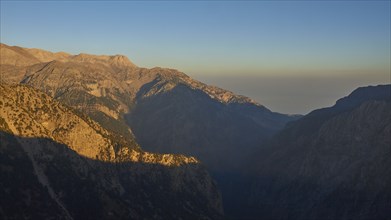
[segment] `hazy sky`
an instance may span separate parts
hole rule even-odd
[[[43,1],[1,1],[1,42],[11,45],[40,48],[55,51],[64,51],[76,54],[81,52],[97,54],[125,54],[136,64],[143,67],[163,66],[178,69],[197,79],[223,87],[253,98],[275,111],[287,113],[306,113],[312,109],[329,105],[358,86],[369,84],[390,83],[390,1],[244,1],[192,1],[188,2],[168,1],[131,2],[127,1],[63,1],[59,2]]]

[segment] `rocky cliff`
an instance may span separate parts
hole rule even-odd
[[[293,123],[274,137],[270,146],[258,153],[252,162],[253,174],[255,179],[248,194],[247,207],[249,216],[255,218],[260,216],[269,219],[390,219],[391,195],[390,157],[391,147],[391,85],[381,85],[359,88],[348,96],[337,101],[334,106],[314,111]]]
[[[37,218],[42,219],[142,219],[218,219],[222,217],[222,207],[220,195],[215,184],[201,164],[195,158],[169,154],[155,154],[142,151],[136,143],[120,138],[89,118],[54,100],[46,94],[26,86],[0,84],[0,167],[1,171],[0,216],[5,219]]]
[[[112,56],[102,56],[83,54],[73,55],[2,45],[2,56],[2,81],[27,84],[41,90],[58,100],[88,115],[106,128],[130,141],[135,137],[143,148],[150,151],[164,153],[179,153],[191,156],[196,156],[212,170],[217,172],[224,171],[240,170],[245,158],[253,153],[266,139],[279,130],[288,122],[298,118],[273,112],[249,98],[212,86],[199,82],[176,70],[163,68],[139,68],[125,57],[120,55]],[[9,58],[9,54],[18,54],[17,58]],[[15,64],[14,59],[26,61],[19,61]]]

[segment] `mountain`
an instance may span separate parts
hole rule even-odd
[[[391,195],[391,157],[390,153],[391,139],[391,84],[358,88],[348,96],[338,100],[334,106],[327,108],[316,110],[296,121],[291,123],[273,138],[269,147],[260,150],[254,157],[250,167],[253,181],[248,185],[250,189],[247,194],[247,216],[257,219],[259,216],[268,219],[390,219]]]
[[[216,180],[222,192],[225,212],[234,219],[292,219],[296,220],[317,219],[390,219],[391,193],[390,161],[391,131],[391,84],[359,88],[330,107],[316,110],[303,117],[276,113],[249,98],[197,81],[177,70],[157,67],[150,69],[138,67],[123,55],[106,56],[102,55],[56,53],[1,44],[1,82],[23,84],[29,86],[1,86],[0,118],[1,138],[1,175],[0,215],[15,218],[33,218],[176,219],[222,219],[222,204],[217,187],[200,161],[204,164]],[[29,87],[39,89],[42,93]]]
[[[179,155],[150,153],[142,151],[136,142],[123,139],[86,116],[54,100],[46,94],[24,85],[12,85],[0,84],[0,215],[1,219],[169,219],[221,219],[223,213],[220,195],[214,182],[196,158]]]
[[[37,88],[58,100],[86,114],[98,122],[105,128],[130,141],[135,138],[145,150],[162,153],[178,153],[197,157],[211,170],[215,172],[240,172],[243,162],[250,155],[272,135],[284,127],[287,122],[297,119],[299,117],[286,115],[273,112],[249,98],[212,86],[199,82],[176,70],[164,68],[155,68],[149,69],[137,67],[124,56],[119,55],[111,56],[101,56],[84,54],[74,55],[63,53],[53,53],[36,49],[29,49],[17,47],[12,47],[2,44],[2,50],[12,51],[21,61],[16,65],[13,58],[7,58],[11,52],[2,54],[2,80],[9,83],[23,83]]]

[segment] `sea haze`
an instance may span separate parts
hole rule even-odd
[[[51,51],[64,51],[74,54],[84,53],[95,54],[123,54],[140,67],[152,68],[157,66],[177,69],[195,78],[248,96],[278,112],[305,114],[315,108],[331,105],[336,99],[357,87],[372,84],[384,84],[390,82],[390,1],[279,1],[275,2],[265,1],[215,1],[211,2],[199,1],[181,2],[177,1],[149,2],[135,2],[121,1],[113,3],[104,1],[92,2],[21,2],[1,1],[1,42],[10,45],[19,45],[30,48],[34,47]]]
[[[273,111],[288,114],[306,114],[315,109],[333,105],[338,98],[342,97],[358,87],[368,85],[386,84],[390,82],[390,72],[387,70],[369,70],[335,71],[331,70],[327,73],[321,74],[306,75],[302,73],[290,74],[261,75],[247,74],[210,75],[202,74],[200,75],[194,74],[194,78],[209,84],[215,85],[232,91],[236,93],[250,97],[261,104],[266,106]]]

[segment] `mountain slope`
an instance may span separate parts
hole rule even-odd
[[[80,115],[46,95],[29,87],[18,85],[11,86],[0,84],[0,91],[0,155],[1,179],[0,216],[7,218],[29,218],[84,219],[136,219],[143,218],[166,219],[219,219],[222,215],[221,199],[214,183],[205,170],[195,158],[180,155],[156,154],[141,151],[136,143],[122,140],[87,117]],[[42,204],[43,199],[48,201]]]
[[[1,43],[0,46],[1,57],[0,64],[2,65],[23,66],[28,66],[33,64],[40,63],[41,61],[33,55],[31,54],[23,48],[15,46],[9,46]]]
[[[391,129],[391,85],[379,85],[381,86],[359,88],[346,97],[341,99],[332,107],[314,111],[288,126],[273,138],[271,146],[259,152],[254,160],[253,171],[257,177],[252,184],[248,204],[251,209],[252,217],[261,216],[270,219],[390,219],[391,191],[390,163]]]
[[[54,61],[46,62],[51,59],[36,54],[50,54],[50,52],[39,52],[24,48],[24,52],[46,61],[39,63],[25,66],[23,70],[17,70],[16,67],[2,70],[2,81],[28,84],[73,107],[79,111],[87,114],[107,129],[111,130],[130,141],[135,137],[144,149],[155,152],[168,153],[180,153],[196,157],[206,164],[208,168],[215,171],[240,170],[244,159],[262,144],[265,139],[284,127],[287,122],[299,118],[272,112],[265,107],[246,97],[234,94],[228,91],[201,83],[176,70],[163,68],[155,68],[149,69],[137,67],[124,56],[101,56],[82,54],[57,58],[53,56]]]

